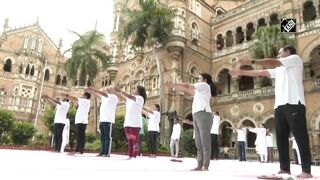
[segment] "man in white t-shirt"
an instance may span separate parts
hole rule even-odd
[[[219,142],[218,144],[219,131],[220,119],[219,112],[215,112],[213,115],[213,122],[211,128],[210,135],[211,133],[211,159],[215,159],[218,160],[219,158]]]
[[[64,99],[61,103],[60,101],[49,97],[50,96],[44,95],[43,94],[42,98],[46,99],[49,104],[57,106],[56,107],[56,109],[54,119],[54,134],[55,146],[55,150],[56,152],[60,152],[61,147],[62,143],[62,134],[64,127],[66,123],[66,118],[70,105],[68,101],[68,99]]]
[[[180,125],[179,121],[177,117],[174,121],[173,130],[171,135],[170,148],[171,157],[175,157],[176,158],[178,157],[179,149],[179,143],[181,132],[181,123]]]
[[[248,58],[239,59],[240,64],[243,65],[257,64],[258,65],[275,67],[274,69],[260,70],[245,70],[235,69],[229,70],[229,73],[234,76],[236,75],[241,76],[250,76],[254,77],[261,76],[273,78],[275,79],[275,103],[274,110],[276,135],[277,145],[279,153],[280,169],[279,174],[283,174],[285,173],[290,174],[290,168],[289,145],[288,138],[291,131],[296,139],[299,150],[301,154],[301,160],[302,172],[297,178],[311,178],[311,155],[309,143],[309,138],[306,123],[306,113],[303,82],[303,61],[296,53],[296,49],[292,46],[285,46],[279,50],[278,59],[271,59],[255,60]]]
[[[75,117],[76,135],[76,139],[77,143],[75,151],[77,153],[83,154],[85,146],[85,133],[88,122],[88,119],[90,107],[90,100],[91,94],[88,92],[84,92],[83,96],[80,98],[75,97],[67,94],[61,93],[63,94],[67,97],[66,98],[70,100],[71,102],[79,104],[78,105],[78,106]]]
[[[101,147],[100,152],[97,156],[105,156],[109,157],[110,156],[112,137],[111,138],[112,131],[112,127],[115,122],[115,115],[116,107],[118,102],[118,98],[115,94],[115,93],[114,89],[110,88],[106,89],[106,91],[101,91],[96,89],[92,87],[88,87],[86,91],[88,91],[93,95],[97,97],[101,98],[100,112],[99,117],[99,127],[101,136],[100,141],[101,139]]]

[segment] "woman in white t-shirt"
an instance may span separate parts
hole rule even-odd
[[[126,111],[124,124],[124,128],[128,143],[128,160],[132,158],[133,157],[135,158],[139,153],[139,145],[138,141],[139,137],[139,133],[141,126],[141,119],[142,117],[141,112],[144,104],[146,100],[146,93],[145,88],[141,86],[137,86],[137,89],[131,94],[124,92],[117,88],[115,88],[116,94],[118,98],[126,101]]]
[[[212,81],[212,77],[209,74],[203,73],[199,76],[199,82],[194,84],[167,82],[165,85],[170,88],[174,88],[178,91],[182,91],[189,94],[193,96],[192,110],[193,118],[193,122],[195,133],[195,141],[197,149],[197,166],[192,170],[196,171],[200,171],[202,170],[207,171],[210,163],[211,149],[211,143],[210,130],[213,122],[212,118],[212,111],[210,106],[210,102],[211,96],[216,96],[216,89]]]
[[[178,157],[179,149],[179,143],[181,132],[181,123],[180,125],[179,120],[177,117],[174,121],[173,130],[171,135],[170,148],[171,157],[175,157],[176,158]]]
[[[151,110],[147,108],[143,108],[142,113],[146,115],[148,118],[148,134],[150,145],[151,152],[151,156],[149,157],[156,157],[157,151],[157,141],[160,130],[160,128],[159,126],[161,117],[160,110],[160,105],[155,103]]]

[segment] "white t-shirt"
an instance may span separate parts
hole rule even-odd
[[[241,141],[246,142],[246,128],[241,128],[243,129],[237,129],[237,141]]]
[[[210,87],[207,83],[204,82],[194,83],[195,90],[194,99],[193,98],[192,108],[192,112],[193,114],[200,111],[204,111],[203,110],[210,113],[212,112],[210,105],[211,94]]]
[[[219,132],[219,128],[220,120],[220,116],[214,115],[213,117],[213,121],[210,133],[213,134],[217,134],[218,136]]]
[[[90,107],[90,100],[82,98],[78,98],[78,107],[75,117],[75,124],[80,124],[78,123],[84,124],[88,124],[88,118]]]
[[[115,121],[115,112],[118,101],[118,97],[116,95],[112,94],[108,94],[108,97],[102,96],[101,97],[100,115],[99,122],[107,122],[114,123]]]
[[[155,131],[159,132],[159,125],[161,116],[160,112],[156,111],[153,111],[153,115],[152,113],[148,113],[149,120],[148,121],[148,131]]]
[[[273,136],[270,132],[269,134],[271,134],[266,136],[267,147],[273,147]]]
[[[129,98],[126,98],[126,112],[125,116],[124,127],[140,127],[141,122],[140,122],[142,117],[141,113],[142,107],[143,109],[144,100],[142,96],[137,95],[135,96],[136,100],[136,101],[133,100]]]
[[[171,139],[180,139],[181,129],[181,125],[178,123],[177,123],[173,125],[173,130],[171,135]]]
[[[61,104],[57,104],[56,106],[56,110],[54,119],[54,123],[59,123],[66,124],[66,118],[70,105],[68,102],[61,102]]]
[[[303,82],[303,60],[297,55],[291,55],[289,56],[284,58],[280,58],[279,60],[283,65],[274,69],[268,69],[271,78],[275,78],[275,103],[274,108],[276,109],[278,106],[287,104],[298,104],[300,100],[300,102],[305,105],[304,91]]]

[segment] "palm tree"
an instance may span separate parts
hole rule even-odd
[[[288,33],[281,33],[279,27],[277,26],[271,26],[269,27],[260,27],[254,36],[257,41],[251,46],[249,47],[249,51],[252,57],[257,59],[270,58],[276,58],[278,54],[278,50],[285,45],[294,45],[295,43],[295,39],[291,38],[290,37]],[[266,77],[262,77],[261,79],[260,77],[260,83],[261,87],[269,86],[272,85],[270,79]]]
[[[159,59],[155,52],[155,48],[166,44],[170,37],[173,26],[174,10],[171,9],[161,4],[156,0],[139,0],[140,10],[134,10],[126,9],[125,13],[127,16],[127,20],[124,25],[120,34],[121,37],[128,41],[129,40],[132,46],[133,51],[142,50],[145,46],[152,47],[152,51],[156,61],[160,84],[160,104],[162,108],[162,100],[164,95],[163,86],[163,77]]]
[[[65,65],[65,69],[69,77],[76,82],[79,80],[79,85],[81,86],[90,85],[94,85],[94,80],[101,69],[103,70],[109,66],[110,60],[110,56],[106,54],[104,49],[105,47],[105,39],[103,34],[99,33],[96,30],[87,32],[83,35],[79,35],[77,32],[72,32],[77,35],[79,39],[73,43],[72,47],[68,50],[66,50],[72,52],[71,56]],[[98,113],[97,97],[94,100],[94,126],[96,130]]]
[[[71,57],[67,62],[65,66],[66,71],[68,76],[74,81],[79,80],[79,85],[82,86],[86,85],[87,82],[92,83],[96,77],[100,69],[100,63],[103,69],[107,68],[110,62],[110,56],[107,55],[103,49],[105,45],[104,35],[95,30],[87,32],[83,35],[79,35],[77,32],[72,32],[80,38],[74,42],[71,48],[66,51],[71,51]]]

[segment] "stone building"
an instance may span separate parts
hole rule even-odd
[[[307,109],[308,131],[309,129],[312,149],[319,153],[320,106],[317,102],[319,98],[320,80],[320,38],[319,34],[320,28],[319,0],[276,0],[272,1],[264,0],[223,1],[207,0],[161,0],[158,2],[163,3],[176,10],[176,15],[174,19],[174,25],[173,36],[170,42],[165,46],[157,48],[156,52],[161,61],[161,68],[165,81],[169,79],[182,82],[194,83],[199,74],[203,72],[212,74],[214,81],[223,83],[223,90],[217,97],[212,99],[212,106],[214,110],[220,112],[222,120],[220,126],[221,138],[223,145],[231,146],[235,140],[235,136],[225,126],[238,127],[240,123],[256,127],[263,123],[274,132],[273,124],[274,118],[273,114],[274,94],[273,81],[266,85],[261,85],[262,78],[236,77],[230,77],[227,70],[235,66],[239,56],[249,56],[248,47],[253,44],[255,31],[260,27],[265,26],[280,25],[281,19],[292,18],[296,19],[296,32],[291,35],[297,40],[297,49],[304,61],[305,73],[304,80]],[[124,18],[120,11],[126,6],[133,9],[138,7],[138,0],[129,0],[126,4],[121,0],[114,0],[114,28],[111,34],[111,44],[114,66],[107,71],[102,78],[103,86],[117,84],[127,91],[139,84],[146,86],[148,93],[147,105],[155,103],[162,104],[162,112],[171,112],[176,111],[179,116],[186,117],[191,111],[191,97],[165,88],[165,95],[164,99],[159,99],[160,86],[156,63],[150,49],[146,49],[142,52],[130,52],[130,44],[123,44],[118,36]],[[162,135],[164,142],[170,136],[170,123],[164,115],[161,124]],[[248,133],[248,146],[253,147],[255,135]],[[257,68],[253,66],[248,68]]]

